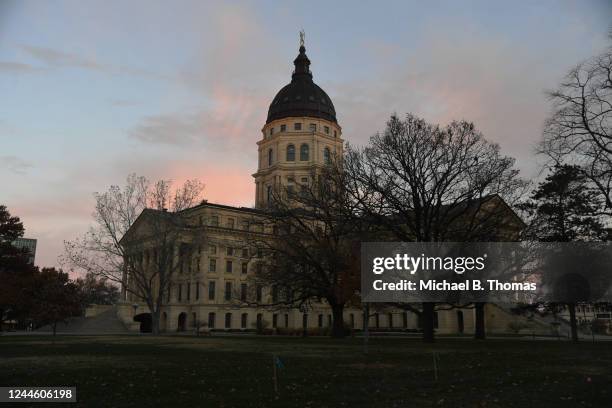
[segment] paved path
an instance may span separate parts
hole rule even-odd
[[[92,317],[81,317],[71,318],[66,324],[58,322],[57,329],[57,334],[81,334],[85,335],[90,334],[129,334],[129,331],[117,316],[115,308],[110,309]],[[33,332],[27,333],[43,333],[52,332],[52,326],[44,326]]]

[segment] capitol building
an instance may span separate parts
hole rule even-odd
[[[261,136],[257,142],[258,167],[253,176],[255,184],[254,208],[240,207],[205,202],[180,212],[180,216],[199,227],[204,238],[189,266],[174,273],[160,315],[160,332],[192,331],[201,326],[214,331],[251,331],[263,327],[279,333],[305,330],[324,331],[332,326],[332,310],[326,303],[313,303],[307,308],[266,308],[266,303],[274,303],[276,294],[270,287],[250,287],[256,264],[248,250],[249,234],[266,231],[254,231],[252,220],[263,215],[275,192],[282,188],[288,191],[298,191],[312,181],[313,174],[317,174],[333,157],[342,155],[344,140],[334,105],[328,94],[314,82],[309,60],[303,42],[295,59],[290,83],[280,89],[270,103],[266,121],[261,130]],[[400,309],[371,307],[368,322],[370,328],[384,330],[417,330],[421,327],[417,314]],[[474,310],[467,308],[437,311],[434,322],[437,333],[461,333],[472,334],[474,330]],[[118,316],[131,330],[139,330],[139,324],[134,318],[149,311],[147,305],[130,293],[124,293],[124,300],[117,305]],[[486,305],[486,328],[488,332],[507,332],[509,323],[516,318],[504,309],[493,305]],[[360,330],[364,328],[364,311],[361,305],[348,304],[344,311],[344,322],[349,329]],[[135,233],[130,239],[123,238],[122,244],[138,248],[140,244]],[[251,302],[236,302],[236,297],[243,299],[250,297]]]

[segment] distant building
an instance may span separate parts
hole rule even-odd
[[[37,244],[37,240],[29,238],[19,238],[12,243],[14,247],[21,249],[26,249],[29,253],[28,262],[33,265],[35,261],[36,248]]]

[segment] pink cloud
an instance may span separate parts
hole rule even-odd
[[[170,169],[169,174],[172,174],[172,180],[178,185],[189,179],[197,178],[205,184],[204,198],[211,202],[222,204],[249,207],[254,205],[255,190],[254,186],[254,182],[251,174],[255,172],[255,168],[247,168],[226,163],[194,165],[189,165],[186,163],[175,163]]]

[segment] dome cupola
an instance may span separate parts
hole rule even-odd
[[[280,90],[276,95],[269,107],[266,123],[279,119],[290,117],[310,117],[323,119],[337,123],[335,109],[331,100],[327,94],[319,86],[314,83],[310,69],[310,61],[306,54],[305,46],[302,41],[299,49],[299,53],[294,62],[295,68],[293,72],[291,82]]]

